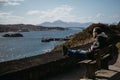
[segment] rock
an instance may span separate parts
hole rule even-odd
[[[41,42],[45,42],[56,41],[66,41],[70,39],[67,38],[42,38]]]
[[[3,37],[23,37],[23,35],[19,33],[16,33],[12,34],[4,34]]]

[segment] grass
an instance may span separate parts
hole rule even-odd
[[[92,42],[93,42],[92,35],[92,31],[94,27],[101,27],[101,28],[103,31],[104,32],[110,37],[113,38],[111,40],[113,44],[117,39],[118,42],[117,38],[115,41],[114,37],[111,37],[111,35],[118,34],[120,34],[120,23],[117,25],[111,25],[99,23],[95,23],[97,24],[92,24],[85,29],[83,31],[73,35],[70,39],[70,40],[65,42],[63,45],[67,46],[69,48],[80,46],[88,44]],[[59,45],[55,47],[54,50],[61,50],[62,49],[62,45]],[[120,41],[119,43],[115,45],[118,47],[119,51],[120,54]]]
[[[120,43],[119,41],[116,45],[116,46],[118,49],[119,55],[120,53]]]

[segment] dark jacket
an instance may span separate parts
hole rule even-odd
[[[91,45],[91,50],[100,49],[101,49],[107,46],[107,41],[108,37],[103,31],[101,34],[97,35],[94,41],[92,47]]]
[[[93,59],[94,59],[94,50],[99,49],[101,49],[107,46],[108,44],[107,43],[108,37],[103,31],[101,34],[97,35],[92,45],[91,44],[91,48],[88,53],[90,54],[87,54],[88,58]]]

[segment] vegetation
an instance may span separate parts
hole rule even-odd
[[[101,27],[104,33],[105,32],[108,36],[112,36],[111,35],[120,33],[120,27],[119,27],[116,25],[111,25],[99,23],[97,24],[93,24],[89,26],[89,27],[85,29],[81,32],[79,32],[79,33],[74,35],[74,37],[72,37],[72,39],[64,44],[67,45],[69,47],[74,47],[80,45],[84,45],[89,43],[93,41],[92,38],[92,31],[94,27]]]
[[[99,23],[90,25],[90,26],[83,30],[83,31],[76,34],[72,36],[70,40],[64,43],[64,45],[66,45],[68,47],[75,47],[88,44],[89,43],[93,42],[92,35],[92,31],[94,27],[101,27],[104,33],[105,32],[111,39],[110,38],[111,42],[113,42],[119,40],[117,38],[112,36],[113,35],[120,34],[120,21],[117,25],[111,24],[111,25]],[[54,48],[56,49],[53,50],[57,50],[61,49],[61,47],[60,45]],[[115,40],[112,39],[116,38],[115,39]]]
[[[119,41],[116,45],[116,46],[118,49],[119,55],[120,53],[120,43]]]

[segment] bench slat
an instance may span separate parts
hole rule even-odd
[[[86,64],[92,61],[93,60],[88,60],[90,59],[86,60],[85,60],[78,62],[78,63],[82,64],[80,63],[85,63]]]
[[[111,55],[109,54],[107,54],[103,56],[102,60],[107,58]]]

